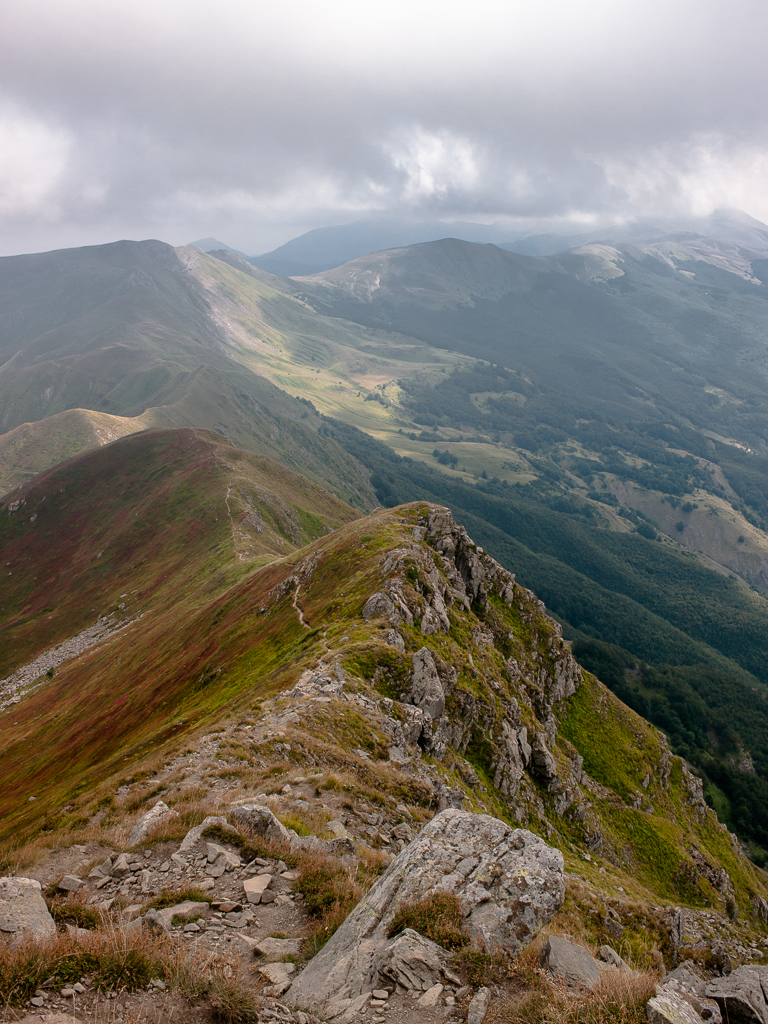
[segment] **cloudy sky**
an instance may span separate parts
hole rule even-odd
[[[251,254],[264,252],[313,227],[374,217],[468,220],[546,231],[615,221],[706,214],[719,207],[737,207],[768,222],[768,60],[768,4],[763,0],[392,0],[377,4],[339,0],[5,0],[0,45],[0,255],[131,238],[158,237],[177,245],[211,234]]]

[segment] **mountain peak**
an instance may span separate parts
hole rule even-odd
[[[204,252],[208,253],[220,250],[231,252],[247,260],[248,256],[243,252],[213,237],[206,237],[186,244],[189,247],[195,247],[203,250]]]

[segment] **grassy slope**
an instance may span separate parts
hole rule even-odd
[[[144,429],[152,424],[141,417],[130,419],[83,409],[71,409],[38,422],[22,424],[0,437],[0,496],[31,480],[38,474],[72,457],[127,435]]]
[[[13,793],[50,786],[42,805],[50,811],[87,765],[91,781],[165,733],[182,699],[185,719],[211,706],[206,686],[216,677],[215,643],[201,622],[200,613],[255,565],[275,562],[263,579],[289,573],[282,560],[298,546],[355,516],[354,512],[322,489],[270,461],[237,450],[200,430],[165,430],[133,435],[47,471],[22,491],[25,503],[12,513],[7,509],[14,493],[0,507],[2,561],[9,563],[3,589],[2,676],[27,663],[38,653],[91,625],[99,614],[111,614],[133,624],[109,644],[90,651],[57,670],[53,680],[5,716],[3,760],[7,770],[3,816],[18,805]],[[63,758],[72,772],[65,780],[58,773]]]
[[[408,670],[410,654],[425,644],[458,669],[457,688],[488,709],[479,716],[483,724],[466,755],[480,776],[480,785],[462,783],[462,759],[452,751],[432,768],[450,785],[464,788],[469,806],[516,820],[513,808],[493,786],[486,772],[486,751],[503,741],[500,713],[504,701],[514,696],[530,724],[539,670],[551,662],[552,624],[524,597],[510,608],[494,600],[491,617],[453,608],[450,635],[423,636],[416,627],[401,627],[407,650],[402,657],[385,644],[386,623],[361,619],[362,605],[381,580],[382,554],[408,544],[423,507],[423,502],[362,518],[248,575],[211,599],[199,585],[192,601],[187,588],[171,585],[136,628],[68,666],[11,712],[15,724],[3,729],[0,808],[5,838],[30,829],[59,827],[93,813],[102,795],[111,793],[122,778],[160,763],[192,741],[197,731],[260,709],[260,703],[291,687],[301,671],[323,656],[341,661],[347,669],[347,687],[375,700],[355,709],[341,701],[299,707],[288,699],[284,710],[299,710],[300,721],[286,726],[297,766],[317,764],[358,775],[367,788],[417,803],[425,791],[417,775],[389,763],[376,716],[376,699],[390,690],[389,675]],[[719,895],[689,872],[689,850],[695,845],[711,863],[728,867],[743,914],[752,915],[751,897],[765,892],[765,877],[736,852],[712,814],[697,815],[687,801],[678,758],[671,758],[671,785],[666,786],[659,768],[663,753],[658,734],[590,676],[561,712],[555,756],[563,769],[577,747],[594,779],[607,789],[592,793],[587,818],[555,814],[552,795],[531,778],[525,821],[576,857],[595,828],[601,832],[605,862],[631,894],[719,907]],[[523,677],[512,685],[500,670],[510,640]],[[279,587],[294,572],[302,580],[298,600],[308,625],[301,626],[294,604],[296,586]],[[505,650],[476,641],[479,625],[504,639]],[[626,804],[642,792],[646,810],[632,811]],[[360,745],[371,753],[366,760],[353,752]],[[597,872],[601,859],[583,870]]]

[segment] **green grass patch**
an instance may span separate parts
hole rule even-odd
[[[70,904],[51,902],[49,906],[49,912],[57,924],[70,924],[83,929],[97,929],[101,924],[101,919],[98,911],[80,904]]]
[[[420,900],[402,905],[397,911],[387,933],[391,937],[409,928],[428,938],[447,950],[458,950],[468,945],[470,940],[464,926],[464,916],[460,900],[453,894],[445,892],[436,892]]]
[[[262,842],[252,837],[247,839],[239,832],[229,827],[218,824],[213,824],[205,829],[202,834],[203,838],[235,846],[241,857],[246,863],[258,858],[265,859],[269,858],[282,860],[291,867],[295,867],[298,861],[297,856],[284,847]]]
[[[184,901],[203,902],[210,903],[211,899],[210,895],[197,888],[192,887],[187,889],[175,890],[164,889],[159,895],[155,897],[146,905],[145,909],[154,909],[158,910],[174,906]]]

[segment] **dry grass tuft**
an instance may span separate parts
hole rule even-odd
[[[385,860],[380,855],[370,854],[363,856],[356,867],[346,869],[339,859],[317,851],[299,855],[298,864],[300,874],[294,889],[303,896],[306,909],[315,922],[315,926],[304,945],[304,949],[308,957],[314,956],[342,923],[384,870]]]
[[[487,1024],[647,1024],[645,1005],[654,992],[657,981],[656,976],[637,972],[627,973],[617,971],[606,973],[595,989],[575,993],[549,978],[541,966],[541,949],[543,940],[539,939],[528,947],[514,962],[511,969],[509,990],[512,994],[492,1006],[486,1019]]]
[[[254,1024],[258,1019],[258,1006],[254,995],[242,981],[236,978],[229,978],[220,975],[212,981],[208,992],[211,1011],[214,1019],[219,1024]]]
[[[5,943],[0,946],[0,999],[7,1005],[21,1005],[39,988],[50,987],[59,988],[86,975],[91,976],[95,988],[101,990],[132,990],[145,986],[154,978],[171,979],[177,972],[177,954],[168,940],[151,936],[139,930],[129,933],[117,928],[108,928],[77,938],[63,933],[44,943],[27,942],[16,944]]]

